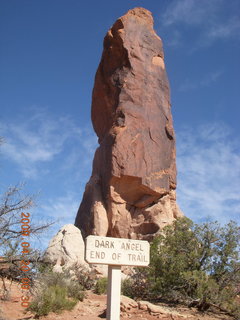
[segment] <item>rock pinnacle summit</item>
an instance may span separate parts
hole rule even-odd
[[[104,45],[101,60],[96,73],[92,97],[92,107],[91,112],[93,127],[99,139],[99,146],[96,151],[93,162],[92,174],[85,190],[75,221],[75,225],[80,228],[84,237],[91,234],[95,235],[150,240],[162,228],[173,221],[182,214],[176,203],[176,160],[175,137],[172,119],[169,88],[169,84],[165,68],[162,41],[153,29],[153,19],[151,13],[143,8],[136,8],[129,11],[115,22],[104,38]]]

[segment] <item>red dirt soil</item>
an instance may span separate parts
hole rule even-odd
[[[126,312],[121,312],[121,320],[125,319],[138,320],[154,320],[158,319],[167,320],[182,320],[186,319],[191,320],[231,320],[232,318],[224,314],[218,313],[220,314],[207,313],[203,314],[199,312],[194,308],[190,309],[182,306],[176,307],[171,307],[161,304],[168,311],[164,314],[149,314],[149,311],[136,308],[132,308]],[[52,313],[39,319],[43,320],[95,320],[106,319],[105,311],[106,309],[106,295],[97,295],[88,290],[86,299],[82,302],[78,302],[72,311],[64,311],[59,314]],[[29,312],[25,313],[25,309],[21,305],[21,299],[22,293],[19,284],[12,282],[10,298],[6,301],[0,299],[0,308],[1,312],[0,316],[0,320],[13,320],[34,319],[34,315]],[[11,284],[7,281],[8,287]]]

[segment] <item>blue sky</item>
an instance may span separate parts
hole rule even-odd
[[[30,0],[0,0],[0,135],[6,139],[0,151],[0,189],[1,193],[10,185],[25,182],[25,193],[38,194],[37,201],[38,206],[31,211],[36,220],[47,219],[56,219],[60,221],[48,232],[43,241],[44,246],[49,239],[62,225],[73,222],[80,203],[86,182],[90,178],[93,153],[97,145],[97,140],[92,128],[90,117],[91,94],[96,70],[101,56],[103,37],[115,20],[133,7],[142,6],[152,11],[155,22],[155,29],[163,41],[166,66],[171,88],[172,109],[177,142],[178,187],[177,192],[179,205],[185,214],[196,222],[212,219],[225,223],[232,219],[239,221],[240,203],[239,189],[240,185],[240,128],[239,124],[240,114],[239,102],[240,98],[240,0],[162,0],[130,1]]]

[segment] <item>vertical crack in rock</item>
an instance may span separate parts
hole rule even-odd
[[[138,239],[150,239],[163,227],[182,215],[176,203],[176,163],[175,136],[173,127],[169,91],[169,85],[165,68],[162,42],[153,29],[153,19],[151,14],[148,10],[141,8],[135,8],[117,20],[105,36],[102,57],[96,74],[92,97],[92,109],[91,113],[93,126],[99,140],[99,146],[96,151],[93,162],[92,176],[86,186],[82,201],[75,220],[75,225],[80,228],[84,237],[90,234]]]

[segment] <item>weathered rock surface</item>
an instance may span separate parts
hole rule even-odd
[[[130,310],[136,308],[134,309],[138,308],[138,303],[134,300],[126,296],[122,295],[121,294],[120,307],[121,312],[128,312]]]
[[[178,312],[166,307],[162,306],[155,305],[147,301],[139,301],[138,304],[139,309],[148,311],[150,314],[157,315],[167,315],[176,316],[182,318],[190,318],[186,315],[184,315]]]
[[[94,129],[99,138],[99,146],[94,156],[92,175],[88,183],[74,224],[81,229],[84,237],[90,234],[118,237],[141,239],[149,239],[165,225],[169,223],[182,214],[177,206],[175,197],[176,181],[176,165],[175,138],[172,120],[168,81],[164,61],[164,55],[161,40],[153,29],[153,19],[151,14],[148,10],[141,8],[135,8],[116,21],[105,37],[102,57],[96,74],[92,100],[92,121]]]
[[[51,240],[46,251],[45,251],[43,259],[48,262],[52,263],[54,266],[53,270],[57,272],[61,272],[63,267],[66,268],[70,267],[74,264],[84,265],[87,266],[87,264],[84,259],[84,253],[85,245],[82,237],[81,232],[77,227],[72,224],[68,224],[63,226],[59,231]]]

